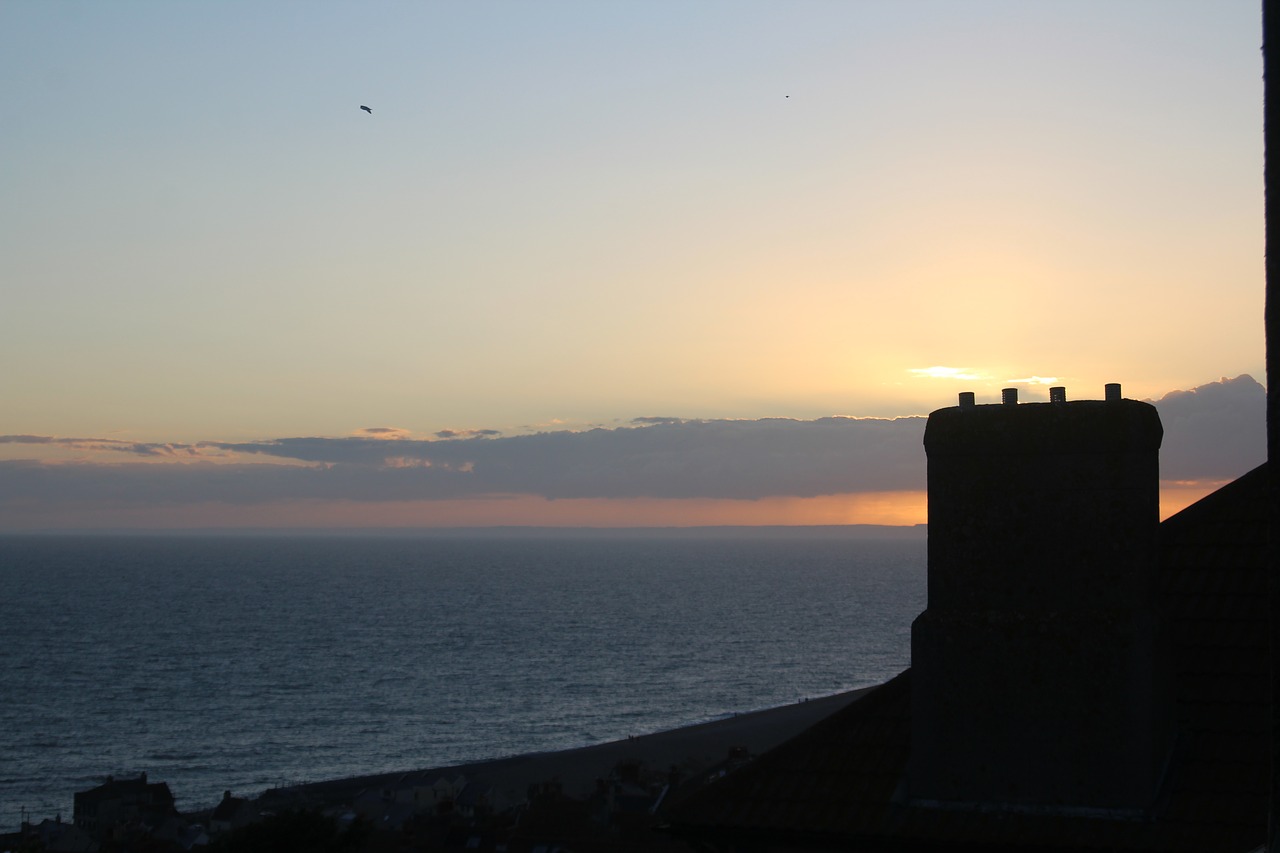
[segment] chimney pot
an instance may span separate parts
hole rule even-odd
[[[975,404],[975,396],[974,392],[959,392],[959,407],[963,409],[972,408]]]
[[[1049,396],[1050,402],[1059,403],[1066,402],[1066,389],[1062,386],[1054,386],[1049,389]]]
[[[1105,401],[1110,402],[1119,402],[1122,398],[1121,387],[1120,383],[1109,383],[1105,385]]]
[[[1002,390],[1002,403],[1005,405],[1016,405],[1018,401],[1018,388],[1007,388]]]

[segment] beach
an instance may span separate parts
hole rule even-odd
[[[735,756],[757,756],[786,741],[866,694],[874,687],[855,690],[697,724],[569,750],[527,754],[448,767],[404,771],[272,789],[262,796],[261,802],[322,807],[351,802],[371,792],[390,792],[425,787],[439,780],[479,782],[492,787],[492,800],[513,804],[524,800],[532,787],[552,783],[568,798],[587,798],[596,788],[597,780],[608,778],[619,764],[640,765],[650,774],[665,774],[674,768],[683,779],[710,771]]]

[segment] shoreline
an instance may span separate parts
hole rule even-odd
[[[746,759],[758,757],[870,693],[878,684],[838,693],[640,735],[567,749],[525,753],[446,766],[371,774],[271,788],[241,800],[254,804],[261,813],[293,809],[326,810],[337,808],[356,809],[358,804],[404,802],[418,791],[441,782],[456,792],[469,783],[478,783],[491,804],[512,808],[528,801],[532,791],[551,787],[568,798],[586,800],[599,790],[600,781],[617,776],[618,769],[626,764],[649,780],[678,778],[695,782],[706,773],[705,780]],[[217,806],[182,811],[179,816],[186,821],[207,824]],[[23,827],[10,832],[0,831],[0,837],[17,838]]]
[[[651,771],[667,772],[672,767],[687,775],[698,774],[726,761],[732,752],[743,750],[756,757],[798,734],[875,689],[876,685],[676,728],[613,741],[562,750],[531,753],[448,766],[359,776],[270,789],[257,796],[258,803],[318,807],[352,801],[371,790],[393,790],[427,786],[440,779],[463,779],[490,785],[497,796],[509,802],[524,800],[531,786],[554,781],[567,797],[586,797],[621,762],[639,762]]]

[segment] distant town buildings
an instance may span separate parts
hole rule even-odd
[[[131,826],[156,827],[167,819],[178,815],[174,798],[167,784],[149,782],[145,772],[137,778],[116,780],[113,776],[97,787],[76,793],[74,797],[74,821],[76,826],[96,839]]]

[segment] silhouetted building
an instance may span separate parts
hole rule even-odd
[[[166,819],[177,815],[174,797],[166,783],[148,783],[146,773],[142,773],[138,778],[118,780],[110,776],[105,784],[74,794],[74,824],[96,838],[105,838],[114,828],[130,824],[144,823],[154,827]]]
[[[60,816],[53,820],[45,820],[38,824],[31,824],[24,821],[20,833],[6,836],[0,839],[0,849],[13,850],[38,850],[50,853],[97,853],[99,846],[89,833],[72,824],[63,823]]]
[[[925,438],[929,461],[929,604],[913,628],[913,668],[761,758],[694,795],[672,815],[673,832],[715,850],[827,849],[888,851],[983,850],[1250,851],[1263,844],[1267,827],[1269,683],[1266,465],[1162,523],[1158,522],[1159,419],[1151,406],[1123,399],[1111,385],[1105,401],[1066,402],[1058,390],[1049,404],[974,406],[971,399],[931,415]]]
[[[259,819],[259,812],[254,802],[250,799],[232,796],[231,791],[227,790],[219,803],[211,813],[209,821],[209,831],[215,834],[229,831],[249,825]]]
[[[1002,807],[1147,811],[1153,804],[1172,740],[1172,708],[1163,623],[1154,596],[1159,514],[1158,456],[1163,431],[1155,407],[1134,400],[1116,400],[952,407],[932,413],[927,425],[929,524],[928,608],[912,625],[912,725],[907,797],[939,808]]]

